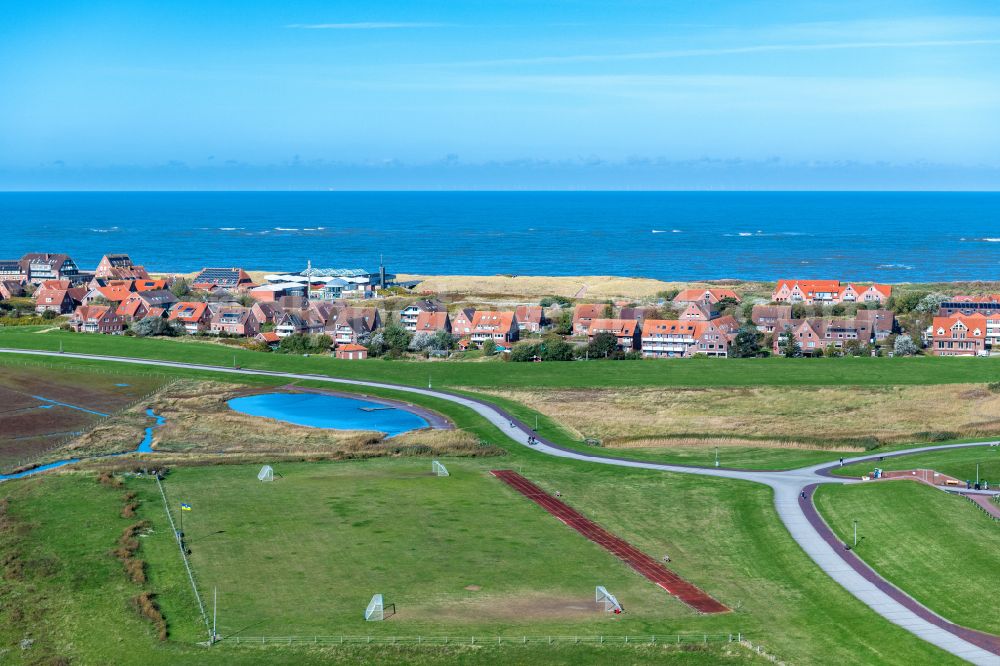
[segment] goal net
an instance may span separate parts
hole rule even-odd
[[[262,467],[257,476],[258,480],[264,482],[268,482],[273,481],[273,476],[274,474],[273,469],[270,465],[266,465]]]
[[[366,621],[382,621],[384,618],[384,609],[383,594],[374,594],[367,607],[365,613],[365,617]]]
[[[433,473],[439,476],[449,476],[449,473],[444,465],[438,461],[432,461],[432,467]]]
[[[596,603],[602,603],[606,612],[621,612],[622,608],[615,596],[608,592],[604,586],[596,586]]]

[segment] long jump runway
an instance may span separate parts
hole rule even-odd
[[[727,613],[730,609],[632,545],[604,529],[571,507],[547,493],[518,473],[511,470],[492,470],[490,473],[590,540],[605,548],[636,571],[699,613]]]

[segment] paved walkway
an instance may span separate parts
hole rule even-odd
[[[757,471],[661,464],[577,452],[537,438],[534,445],[528,443],[533,431],[527,426],[491,403],[437,389],[429,389],[378,382],[337,378],[321,375],[223,367],[133,358],[14,349],[0,349],[0,353],[9,353],[109,361],[142,365],[188,368],[234,375],[260,375],[393,390],[441,399],[469,408],[503,431],[511,440],[551,456],[632,468],[696,474],[762,483],[773,488],[777,513],[793,537],[816,564],[840,585],[880,615],[924,640],[974,664],[985,666],[1000,666],[1000,638],[957,627],[918,603],[858,560],[859,565],[868,571],[863,574],[845,558],[843,548],[827,539],[832,533],[817,515],[811,520],[807,510],[812,501],[800,502],[802,493],[822,483],[846,483],[859,482],[833,476],[831,472],[839,466],[825,463],[788,471]],[[895,457],[926,451],[991,445],[993,441],[941,446],[916,448],[873,456],[864,456],[845,459],[845,464]]]
[[[965,497],[982,508],[987,514],[1000,521],[1000,507],[991,499],[990,495],[982,494],[976,494],[963,492],[956,493]]]

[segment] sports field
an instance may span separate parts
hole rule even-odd
[[[191,536],[192,562],[203,595],[220,588],[219,619],[225,635],[441,635],[654,634],[741,632],[756,637],[781,657],[804,664],[832,656],[846,663],[859,650],[885,656],[887,662],[949,658],[870,612],[815,568],[779,523],[767,488],[753,484],[539,460],[532,455],[509,465],[593,520],[657,559],[668,552],[672,570],[735,610],[731,613],[704,616],[696,613],[487,473],[496,461],[449,459],[450,478],[430,476],[430,460],[380,460],[278,465],[281,477],[271,485],[256,481],[256,466],[222,466],[175,469],[166,482],[172,505],[190,503],[183,528]],[[363,608],[376,591],[396,606],[397,615],[380,624],[364,622]],[[611,617],[593,609],[593,587],[601,583],[619,597],[627,613]],[[151,488],[139,485],[146,501],[141,514],[162,525],[162,506]],[[166,548],[150,556],[153,570],[178,567],[177,552]],[[168,616],[185,612],[170,597],[162,600]],[[851,626],[851,640],[827,631],[828,626]],[[197,638],[197,623],[188,623],[191,638]]]
[[[615,646],[560,644],[450,646],[388,645],[313,646],[270,644],[265,647],[234,646],[224,641],[208,649],[195,643],[206,636],[176,546],[161,517],[141,539],[140,556],[146,560],[148,583],[142,587],[126,580],[120,563],[109,554],[122,530],[137,520],[120,516],[123,491],[96,483],[94,474],[61,474],[0,484],[0,664],[114,664],[144,666],[184,664],[350,664],[383,662],[417,664],[459,663],[477,665],[546,663],[569,666],[621,662],[701,666],[716,664],[761,664],[767,662],[734,645],[689,646],[680,651],[670,646]],[[158,641],[151,626],[135,612],[130,601],[143,587],[151,589],[166,615],[170,637],[166,642]]]
[[[815,503],[824,519],[845,543],[853,543],[853,521],[857,520],[859,541],[855,553],[887,579],[928,607],[957,624],[1000,635],[1000,609],[997,597],[997,582],[1000,569],[1000,526],[967,500],[920,483],[908,481],[886,481],[857,485],[823,485],[815,493]]]

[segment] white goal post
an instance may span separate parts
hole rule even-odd
[[[264,482],[269,482],[273,481],[274,474],[273,469],[270,465],[264,465],[259,472],[257,476],[258,480]]]
[[[604,586],[597,586],[595,591],[596,603],[603,603],[605,612],[621,612],[622,608],[615,596],[608,592]]]
[[[432,461],[432,467],[433,473],[439,476],[449,476],[449,473],[444,465],[438,461],[434,460],[436,461]]]
[[[366,621],[380,621],[384,620],[384,609],[383,594],[374,594],[365,611],[365,617]]]

